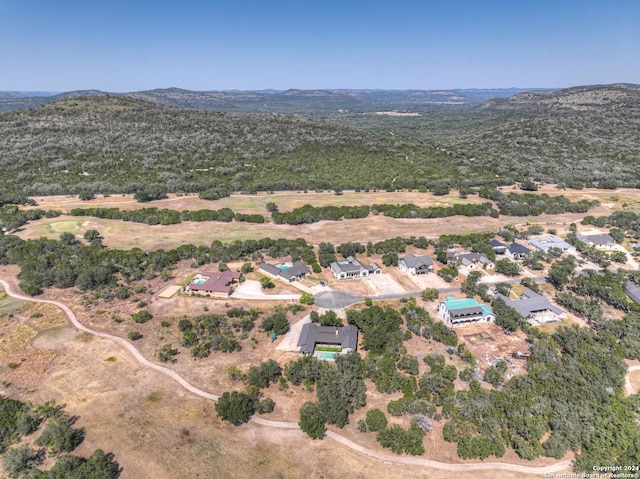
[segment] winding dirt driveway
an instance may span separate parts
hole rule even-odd
[[[355,451],[388,463],[403,465],[414,465],[449,471],[500,470],[532,474],[543,474],[563,471],[571,467],[572,459],[564,460],[548,466],[530,466],[507,463],[491,462],[456,464],[448,463],[416,457],[397,456],[380,453],[356,443],[337,433],[327,430],[326,436]],[[166,375],[175,381],[185,389],[201,397],[215,401],[219,399],[219,395],[204,391],[192,385],[174,371],[168,368],[149,361],[130,343],[125,339],[105,333],[92,330],[80,323],[75,314],[66,304],[57,301],[34,298],[13,292],[9,283],[0,278],[0,283],[4,288],[7,295],[17,299],[54,305],[64,311],[73,325],[81,331],[116,342],[126,349],[143,365]],[[254,416],[250,421],[263,426],[284,429],[299,430],[297,422],[277,421]],[[634,366],[630,369],[640,369],[640,366]]]

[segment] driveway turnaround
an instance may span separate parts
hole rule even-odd
[[[341,309],[364,300],[364,296],[355,295],[337,291],[325,291],[314,295],[314,303],[321,308],[330,309]]]

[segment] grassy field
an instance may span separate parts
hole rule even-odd
[[[80,238],[87,229],[97,229],[104,238],[104,244],[114,248],[129,249],[135,247],[145,250],[168,249],[184,244],[207,245],[216,239],[226,242],[238,239],[283,238],[291,239],[302,238],[315,245],[325,241],[337,244],[348,241],[375,242],[397,236],[405,237],[422,236],[436,238],[443,234],[462,234],[475,232],[494,231],[508,223],[519,225],[537,224],[562,230],[573,222],[578,222],[585,216],[581,214],[563,214],[559,215],[543,215],[529,218],[517,217],[502,217],[498,218],[457,216],[445,218],[423,219],[396,219],[379,215],[365,218],[339,221],[327,221],[303,225],[276,225],[272,223],[256,224],[237,222],[226,223],[218,222],[189,222],[173,225],[158,225],[150,226],[145,224],[87,217],[75,217],[63,216],[30,222],[17,235],[24,239],[32,239],[43,237],[57,239],[62,232],[71,232]],[[599,207],[591,212],[597,215],[609,214],[611,210],[606,207]]]
[[[182,196],[170,195],[167,199],[144,203],[139,203],[133,199],[132,195],[122,195],[85,201],[81,201],[76,197],[61,196],[35,197],[39,208],[67,211],[73,208],[84,207],[111,207],[123,209],[136,209],[152,207],[180,210],[217,209],[228,207],[236,212],[250,214],[267,214],[266,203],[275,202],[281,211],[288,211],[306,204],[317,206],[347,206],[379,204],[413,203],[421,207],[434,206],[451,206],[456,204],[480,203],[488,201],[472,195],[466,200],[462,199],[455,193],[443,196],[435,196],[429,193],[409,192],[357,192],[349,191],[339,195],[329,192],[298,192],[284,191],[271,194],[264,193],[252,195],[237,194],[214,201],[202,200],[195,196]]]

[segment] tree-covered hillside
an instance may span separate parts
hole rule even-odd
[[[508,98],[497,98],[475,107],[455,104],[451,91],[445,104],[434,103],[435,92],[420,96],[418,92],[378,95],[375,100],[357,92],[281,92],[273,106],[261,101],[270,95],[247,92],[231,95],[191,92],[174,89],[142,92],[137,96],[156,102],[191,105],[253,111],[302,112],[317,119],[273,113],[226,113],[177,108],[125,96],[111,96],[91,91],[32,109],[0,114],[0,165],[4,174],[0,179],[0,189],[12,193],[37,194],[138,192],[145,186],[154,185],[153,191],[181,192],[328,189],[405,188],[513,183],[526,180],[560,183],[576,188],[594,186],[609,188],[640,185],[640,87],[636,85],[610,85],[521,93]],[[395,109],[413,116],[375,114]]]
[[[97,193],[136,192],[143,186],[156,183],[166,186],[169,191],[193,192],[222,187],[235,191],[315,189],[413,187],[444,177],[457,178],[457,169],[444,153],[414,142],[296,116],[219,113],[173,108],[124,97],[94,96],[64,100],[29,110],[0,114],[0,189],[32,195],[76,193],[86,190]]]
[[[398,136],[421,140],[449,152],[459,165],[461,176],[472,176],[478,171],[489,172],[508,182],[529,179],[547,182],[591,186],[607,180],[606,187],[625,185],[637,187],[640,169],[640,86],[636,85],[611,85],[576,87],[562,90],[519,93],[508,98],[496,98],[476,107],[418,106],[412,110],[421,116],[393,116],[366,114],[351,112],[326,118],[332,121],[377,132],[393,132]]]

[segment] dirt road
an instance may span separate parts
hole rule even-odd
[[[564,460],[548,466],[529,466],[509,463],[491,462],[456,464],[448,463],[416,457],[409,457],[384,454],[362,446],[333,431],[327,431],[327,436],[350,449],[385,462],[402,465],[417,465],[447,471],[465,471],[500,470],[534,474],[553,473],[570,469],[572,460]],[[118,343],[131,353],[140,363],[147,367],[167,375],[185,389],[201,397],[215,401],[219,399],[218,395],[199,389],[188,382],[174,371],[168,368],[149,361],[130,343],[122,338],[105,333],[92,330],[80,323],[75,314],[66,304],[56,301],[30,297],[13,292],[10,284],[1,278],[0,283],[4,288],[7,295],[17,299],[54,305],[63,311],[74,326],[81,331]],[[300,428],[296,422],[276,421],[254,416],[251,420],[252,423],[267,427],[296,430]],[[632,368],[640,368],[639,365]]]

